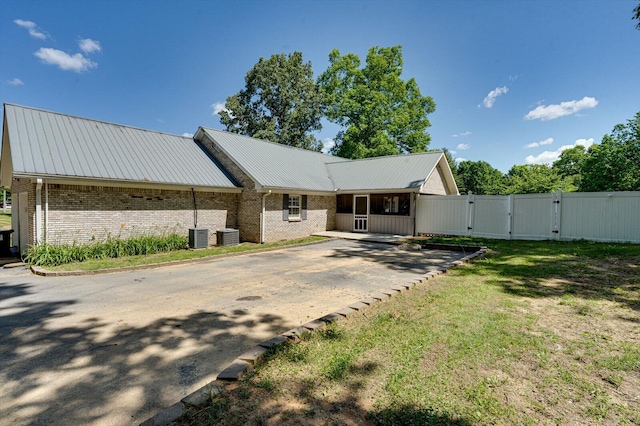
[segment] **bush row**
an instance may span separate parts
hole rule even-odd
[[[87,245],[71,244],[54,245],[46,243],[29,247],[22,259],[31,265],[50,267],[75,262],[80,262],[92,259],[116,258],[126,256],[151,254],[176,250],[186,249],[188,245],[187,237],[176,234],[171,234],[160,236],[149,235],[132,237],[126,240],[109,237],[106,241]]]

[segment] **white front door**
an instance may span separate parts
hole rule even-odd
[[[368,232],[368,222],[369,200],[369,195],[354,195],[354,226],[353,230],[356,232]]]

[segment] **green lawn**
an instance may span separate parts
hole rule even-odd
[[[486,256],[354,316],[271,354],[271,358],[238,384],[232,384],[206,408],[192,411],[180,424],[377,424],[400,425],[444,424],[640,424],[640,333],[640,245],[476,240],[456,239],[460,242],[487,245],[491,250]]]

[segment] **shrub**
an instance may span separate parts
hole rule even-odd
[[[187,237],[173,233],[161,236],[149,235],[136,236],[125,240],[109,237],[106,241],[87,245],[71,244],[54,245],[45,243],[29,247],[23,260],[31,265],[51,267],[68,263],[85,261],[91,259],[116,258],[126,256],[144,255],[186,249],[188,244]]]

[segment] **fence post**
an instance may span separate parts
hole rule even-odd
[[[508,232],[507,239],[512,239],[513,229],[513,215],[514,205],[513,194],[509,194],[507,199],[508,205],[508,219],[507,217],[508,224],[507,228]]]
[[[555,223],[555,227],[554,231],[555,233],[555,237],[557,240],[561,240],[562,226],[561,220],[562,198],[562,191],[558,189],[556,196]]]
[[[555,193],[549,194],[551,201],[551,229],[550,240],[558,240],[559,230],[558,214],[560,202],[560,189]]]
[[[475,212],[474,209],[475,195],[469,190],[467,198],[467,224],[468,222],[467,231],[467,236],[473,236],[474,216]]]

